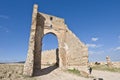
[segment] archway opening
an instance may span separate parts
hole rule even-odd
[[[54,69],[58,67],[59,67],[59,53],[58,40],[56,35],[52,33],[47,33],[49,34],[45,34],[42,39],[42,47],[41,62],[41,69],[50,69],[48,68],[53,69]]]

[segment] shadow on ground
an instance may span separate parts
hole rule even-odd
[[[40,76],[48,74],[54,70],[58,68],[58,66],[54,65],[52,66],[50,66],[46,68],[39,70],[35,70],[34,75],[35,76]]]
[[[99,78],[97,79],[92,79],[95,80],[103,80],[103,78]]]

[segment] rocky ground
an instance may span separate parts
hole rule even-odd
[[[35,74],[35,77],[26,77],[22,75],[23,69],[23,64],[18,64],[14,63],[16,64],[0,64],[0,80],[95,80],[95,78],[104,78],[102,79],[104,80],[120,80],[120,73],[113,72],[101,71],[93,70],[92,74],[90,75],[95,77],[93,78],[85,78],[78,75],[73,74],[66,71],[60,69],[56,67],[51,66],[47,68],[42,69],[40,74],[38,70],[37,74]],[[99,79],[99,80],[103,80],[101,79]]]

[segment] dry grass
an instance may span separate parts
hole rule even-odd
[[[78,70],[74,68],[75,69],[67,69],[68,72],[82,77],[87,78],[94,78],[94,76],[90,76],[87,72],[81,71]]]
[[[22,75],[23,71],[23,64],[0,64],[0,80],[35,80],[35,78],[26,77]]]
[[[120,68],[109,67],[106,65],[98,65],[91,67],[96,70],[100,70],[113,72],[119,72],[120,74]]]
[[[74,68],[75,69],[69,69],[67,70],[68,72],[73,74],[81,76],[80,75],[80,71]]]

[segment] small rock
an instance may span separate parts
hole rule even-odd
[[[6,76],[6,77],[10,78],[12,74],[11,72],[8,72]]]

